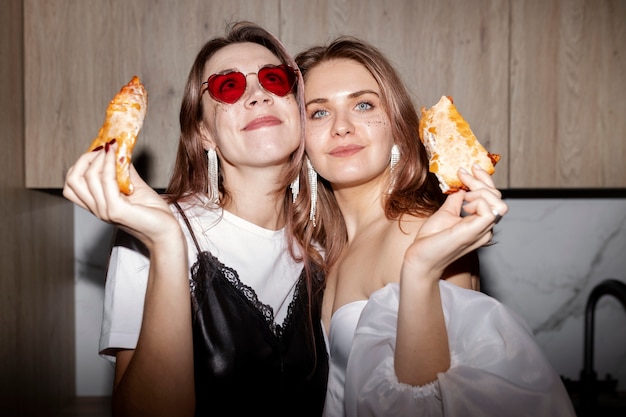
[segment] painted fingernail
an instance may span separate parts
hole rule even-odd
[[[107,152],[108,152],[110,147],[109,143],[106,143],[104,148],[106,153]]]
[[[99,146],[95,148],[91,151],[93,152],[96,152],[102,150],[103,148],[103,146]]]
[[[113,145],[115,142],[116,144],[116,138],[111,139],[108,143],[108,144]]]

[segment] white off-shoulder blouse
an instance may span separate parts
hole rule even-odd
[[[440,288],[451,353],[451,366],[449,370],[439,374],[436,380],[424,386],[412,386],[398,382],[395,375],[393,362],[399,301],[399,284],[390,284],[372,294],[369,300],[361,300],[343,306],[335,312],[331,320],[328,343],[331,363],[325,409],[325,417],[402,416],[430,416],[463,417],[482,416],[506,417],[524,416],[541,417],[576,416],[573,407],[559,375],[552,368],[527,325],[520,317],[493,298],[479,292],[464,289],[441,280]]]

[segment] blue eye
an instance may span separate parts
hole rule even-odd
[[[372,108],[373,108],[372,104],[368,102],[361,102],[357,104],[355,108],[360,111],[368,110]]]
[[[324,117],[328,115],[328,111],[326,110],[316,110],[311,114],[311,118],[314,119],[318,119]]]

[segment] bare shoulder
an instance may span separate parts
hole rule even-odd
[[[393,239],[399,239],[403,241],[409,239],[412,241],[416,238],[415,237],[424,223],[428,219],[425,217],[419,217],[414,215],[408,214],[404,214],[397,220],[393,222],[394,224],[392,228],[390,229],[393,233]]]
[[[381,273],[381,278],[384,284],[399,282],[401,268],[406,250],[413,242],[416,236],[426,219],[410,215],[404,215],[400,219],[394,220],[390,220],[383,236],[374,244],[378,246],[382,268]]]

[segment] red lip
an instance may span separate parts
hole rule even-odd
[[[272,116],[262,116],[257,118],[256,118],[249,122],[242,130],[252,130],[261,128],[269,126],[273,126],[278,125],[282,123],[282,121],[276,117]]]
[[[347,157],[355,154],[362,150],[365,147],[358,145],[351,144],[347,145],[339,146],[334,148],[329,151],[329,155],[336,157]]]

